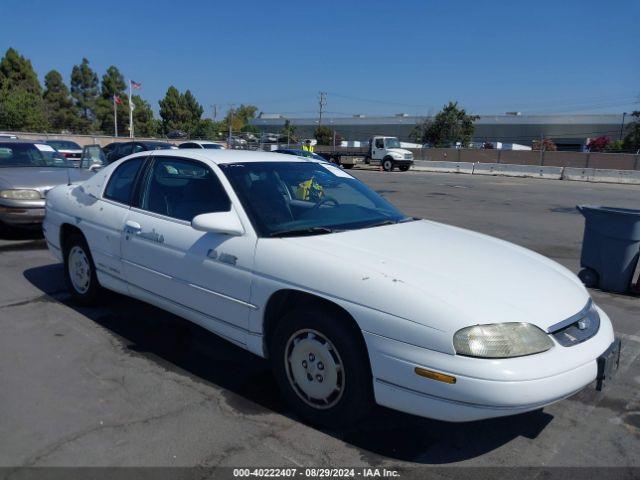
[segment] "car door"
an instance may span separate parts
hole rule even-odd
[[[100,275],[108,275],[112,279],[124,285],[124,276],[121,259],[121,240],[126,217],[130,207],[135,185],[144,163],[145,157],[137,157],[124,162],[116,168],[109,178],[103,191],[95,194],[96,204],[87,203],[87,208],[83,209],[83,217],[80,225],[90,247],[95,265]]]
[[[245,235],[235,236],[194,230],[190,221],[199,214],[226,211],[234,208],[216,173],[205,163],[191,159],[160,155],[154,156],[143,181],[137,204],[128,212],[122,243],[123,265],[129,286],[137,295],[178,312],[228,338],[244,343],[248,327],[249,314],[255,307],[250,304],[250,292],[256,236],[250,227]]]
[[[372,152],[371,164],[379,164],[385,153],[384,140],[383,138],[375,138],[373,147]]]

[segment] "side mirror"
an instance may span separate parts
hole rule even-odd
[[[244,235],[245,231],[236,212],[232,208],[230,211],[224,212],[207,213],[198,215],[194,217],[191,223],[192,228],[199,231],[223,234],[233,236],[239,236]]]

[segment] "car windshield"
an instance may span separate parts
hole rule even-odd
[[[70,141],[54,140],[45,142],[49,145],[53,147],[58,150],[81,150],[81,147],[77,143]]]
[[[70,166],[66,159],[49,145],[45,144],[21,143],[0,143],[0,167],[59,167],[66,168]]]
[[[401,146],[399,140],[396,138],[386,138],[385,140],[385,144],[386,148],[401,148]]]
[[[411,220],[364,184],[334,165],[315,162],[248,162],[232,164],[221,164],[220,167],[232,185],[259,234],[264,237],[310,235],[365,228]]]
[[[205,149],[221,149],[221,146],[218,144],[201,144],[201,146]]]

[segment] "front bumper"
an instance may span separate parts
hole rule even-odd
[[[45,212],[45,200],[35,201],[8,201],[0,202],[0,222],[9,225],[30,225],[41,224],[44,218]]]
[[[595,336],[581,344],[569,348],[558,345],[544,353],[518,358],[494,360],[472,358],[432,351],[369,333],[364,333],[371,360],[376,402],[387,407],[420,416],[455,422],[469,421],[517,414],[537,409],[572,395],[595,380],[598,374],[598,357],[610,347],[614,340],[613,329],[607,315],[599,309],[601,320],[600,330]],[[414,370],[417,366],[456,377],[456,383],[450,384],[418,376]]]

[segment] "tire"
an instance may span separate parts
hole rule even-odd
[[[101,297],[104,292],[97,279],[95,266],[88,246],[84,237],[79,234],[73,234],[65,241],[64,256],[64,263],[65,279],[66,285],[74,301],[82,305],[89,306],[98,304]]]
[[[590,288],[594,288],[598,286],[599,282],[599,274],[594,270],[590,268],[583,268],[578,274],[579,279],[581,280],[586,287]]]
[[[399,170],[403,172],[405,172],[409,170],[410,169],[410,165],[403,165],[399,167]]]
[[[354,166],[354,164],[344,164],[341,166],[345,169],[352,169]]]
[[[384,160],[383,158],[382,164],[383,170],[389,172],[389,171],[393,171],[394,165],[394,164],[393,160],[389,158],[385,158]]]
[[[346,427],[355,423],[366,415],[373,404],[372,377],[366,348],[359,332],[343,314],[327,309],[309,307],[292,310],[281,319],[273,335],[270,347],[272,367],[282,394],[295,413],[311,424],[329,428]]]

